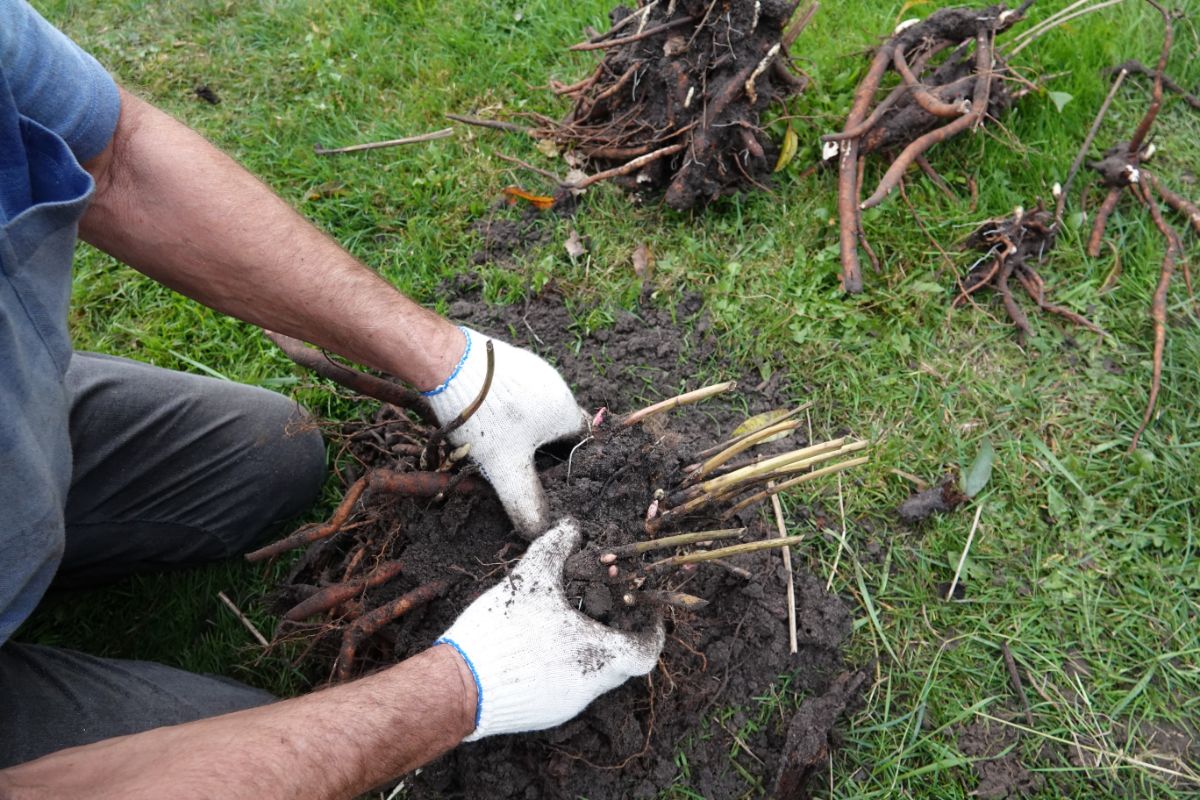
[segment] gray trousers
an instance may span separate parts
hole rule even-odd
[[[95,585],[140,571],[195,565],[239,555],[255,544],[270,525],[303,511],[316,497],[325,476],[325,449],[319,434],[295,402],[266,390],[158,368],[109,356],[75,353],[66,377],[72,399],[69,425],[74,467],[66,512],[66,551],[54,584],[65,588]],[[154,663],[97,658],[73,651],[9,641],[0,648],[0,767],[21,763],[59,749],[271,702],[271,695],[224,678],[197,675]]]

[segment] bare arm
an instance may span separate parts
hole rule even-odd
[[[311,800],[352,797],[411,770],[453,748],[475,728],[476,690],[472,674],[450,646],[440,645],[370,677],[291,700],[177,726],[166,727],[61,751],[0,773],[0,797],[11,800],[76,797],[138,799],[159,797]]]
[[[96,194],[81,224],[82,238],[153,278],[213,308],[246,321],[302,339],[397,376],[423,390],[434,387],[450,373],[465,347],[462,334],[448,321],[410,301],[294,211],[261,182],[188,127],[122,89],[122,108],[114,138],[105,151],[85,165],[97,180]]]

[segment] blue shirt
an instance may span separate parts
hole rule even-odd
[[[0,643],[4,642],[36,606],[56,572],[65,542],[64,510],[71,477],[69,401],[63,380],[71,353],[67,325],[71,262],[79,220],[95,185],[80,163],[98,155],[112,138],[120,111],[116,85],[99,64],[37,14],[24,0],[0,0]]]

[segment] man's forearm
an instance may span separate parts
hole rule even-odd
[[[218,310],[269,329],[310,341],[354,360],[397,375],[420,389],[432,388],[449,374],[463,349],[463,335],[446,320],[414,304],[309,223],[258,180],[186,126],[123,90],[122,109],[114,139],[103,153],[85,166],[96,176],[97,192],[81,224],[82,238],[159,281]]]
[[[62,751],[0,773],[0,798],[7,800],[76,797],[107,798],[285,798],[295,800],[353,797],[427,762],[457,745],[474,728],[475,686],[469,671],[453,649],[443,644],[371,677],[299,698],[182,725],[162,728]]]

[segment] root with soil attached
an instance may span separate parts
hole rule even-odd
[[[662,195],[669,206],[679,210],[699,209],[718,197],[750,188],[766,189],[780,150],[759,124],[761,114],[772,105],[804,90],[808,79],[791,71],[789,50],[816,10],[816,1],[798,11],[795,0],[764,0],[723,4],[710,0],[640,0],[636,10],[618,5],[611,13],[611,29],[569,49],[604,52],[603,59],[588,77],[568,85],[551,80],[552,91],[573,100],[573,108],[561,122],[537,115],[538,126],[529,129],[503,122],[504,130],[521,130],[536,138],[551,140],[585,164],[592,174],[562,185],[569,190],[578,190],[607,179],[639,194]],[[489,121],[452,117],[460,121],[497,126]]]

